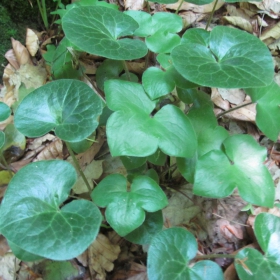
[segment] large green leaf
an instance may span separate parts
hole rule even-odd
[[[254,139],[248,135],[234,135],[227,138],[223,143],[225,153],[220,150],[212,150],[198,159],[196,167],[195,179],[193,192],[197,195],[216,198],[221,198],[230,195],[237,186],[241,197],[248,202],[254,204],[268,207],[272,207],[274,202],[275,190],[274,184],[271,175],[263,163],[266,157],[266,149],[258,145]]]
[[[197,84],[210,87],[233,88],[238,88],[261,87],[271,84],[274,73],[274,68],[271,55],[265,44],[254,36],[243,31],[223,26],[217,26],[211,31],[208,45],[206,47],[204,40],[198,40],[198,36],[201,39],[201,31],[197,30],[198,34],[196,38],[194,32],[196,31],[192,30],[190,36],[188,36],[188,29],[184,35],[184,43],[174,48],[171,53],[172,59],[175,67],[182,76],[188,80]]]
[[[280,271],[280,218],[268,213],[261,213],[256,217],[254,227],[255,234],[258,242],[264,254],[263,256],[259,251],[249,248],[242,249],[236,256],[235,259],[235,265],[238,275],[241,280],[256,280],[261,279],[265,274],[266,280],[278,280]]]
[[[10,112],[10,107],[6,104],[2,102],[0,102],[0,122],[1,122],[7,119],[10,115],[11,111]]]
[[[261,131],[267,136],[274,141],[276,141],[280,131],[280,89],[279,85],[274,82],[272,82],[269,86],[260,88],[250,89],[246,89],[246,93],[250,95],[252,101],[257,102],[257,108],[256,106],[257,111],[256,122]]]
[[[64,260],[73,258],[82,253],[92,242],[98,233],[102,218],[99,210],[93,203],[86,200],[75,200],[67,204],[60,208],[61,204],[66,200],[76,180],[76,171],[68,162],[57,160],[42,161],[29,164],[18,171],[11,181],[5,194],[0,210],[0,229],[2,234],[10,241],[23,250],[35,255],[56,260]]]
[[[182,279],[187,280],[203,280],[207,279],[212,280],[224,280],[221,268],[214,262],[210,261],[202,261],[198,262],[194,265],[188,265],[191,260],[196,256],[197,250],[197,245],[194,235],[182,228],[170,228],[160,232],[153,238],[148,252],[147,269],[148,277],[149,279],[158,280]]]
[[[132,35],[133,33],[139,26],[135,20],[126,14],[110,8],[99,6],[88,6],[84,7],[80,6],[69,10],[64,16],[62,20],[62,26],[66,36],[75,46],[89,53],[102,56],[113,59],[120,60],[130,60],[140,58],[146,55],[147,49],[146,44],[139,40],[126,38],[120,39],[122,37]]]
[[[15,114],[15,125],[20,132],[29,137],[39,137],[54,129],[57,136],[65,141],[74,142],[80,141],[91,135],[98,125],[97,117],[102,113],[102,106],[100,98],[94,92],[91,88],[81,81],[73,80],[59,80],[47,84],[35,90],[23,99],[18,108]]]
[[[125,155],[142,157],[152,155],[159,147],[166,155],[186,157],[191,156],[195,153],[197,143],[194,130],[188,119],[180,109],[172,105],[165,106],[161,109],[152,117],[151,114],[155,107],[155,102],[151,101],[145,93],[141,85],[135,83],[117,80],[110,80],[105,83],[105,92],[108,107],[115,112],[110,116],[107,122],[107,134],[110,151],[113,156]]]
[[[164,193],[155,181],[147,176],[140,176],[134,177],[131,186],[127,188],[127,181],[125,177],[119,174],[112,174],[103,179],[92,192],[91,196],[94,202],[100,207],[106,207],[105,215],[108,222],[112,227],[120,236],[124,236],[136,229],[145,221],[145,211],[150,212],[155,212],[167,206],[168,201]]]

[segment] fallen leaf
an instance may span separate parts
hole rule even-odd
[[[256,116],[256,104],[251,104],[244,107],[237,109],[226,114],[224,116],[230,119],[236,120],[245,121],[255,122]],[[244,104],[249,102],[245,101]],[[239,104],[238,106],[242,105],[243,104]],[[234,109],[234,106],[233,107]]]
[[[124,6],[126,10],[141,10],[145,7],[144,6],[145,1],[143,0],[124,0]]]
[[[31,29],[27,28],[26,39],[26,45],[27,49],[29,52],[31,56],[35,56],[39,48],[39,40],[37,34]]]
[[[7,280],[14,280],[16,276],[16,272],[19,268],[19,266],[20,260],[19,260],[11,253],[7,253],[3,256],[0,256],[0,268],[1,266],[0,273],[0,280],[2,276],[2,279]]]
[[[5,57],[8,61],[15,69],[19,69],[20,67],[19,63],[18,62],[13,49],[8,50],[5,54]]]
[[[45,143],[50,142],[48,141],[52,141],[57,137],[52,134],[49,134],[49,133],[41,137],[36,138],[28,145],[28,149],[31,150],[36,150]]]
[[[187,12],[181,12],[180,14],[181,18],[182,16],[184,29],[191,26],[194,23],[198,22],[202,20],[206,17],[206,14],[201,14],[190,11],[185,11]]]
[[[133,262],[129,262],[126,266],[125,268],[119,270],[113,275],[112,280],[148,280],[147,275],[147,269],[144,265],[137,263]]]
[[[231,103],[236,105],[242,103],[244,101],[245,97],[246,94],[245,94],[244,90],[240,89],[227,89],[219,88],[217,89],[219,93],[222,97],[223,99],[227,100]]]
[[[117,259],[120,252],[121,251],[119,246],[117,245],[113,245],[110,241],[105,235],[101,234],[99,234],[94,242],[89,246],[88,251],[89,268],[92,277],[97,280],[105,280],[106,278],[106,271],[109,272],[113,270],[114,266],[113,261]]]
[[[261,12],[262,13],[266,14],[272,18],[276,19],[279,18],[280,14],[280,2],[277,0],[278,1],[272,0],[264,0],[260,2],[249,2],[255,5]]]
[[[230,109],[230,105],[228,101],[223,99],[220,94],[218,89],[216,88],[212,88],[211,91],[212,89],[211,95],[211,99],[215,105],[227,111],[228,110]]]
[[[223,16],[222,19],[224,23],[228,23],[238,27],[250,33],[253,33],[253,28],[251,22],[248,20],[238,16]]]
[[[46,145],[46,146],[37,156],[33,161],[35,162],[38,161],[44,160],[59,159],[63,159],[63,145],[62,140],[56,137],[50,144]]]
[[[24,65],[26,64],[33,65],[32,61],[31,60],[30,55],[28,51],[24,45],[23,45],[18,41],[12,38],[11,39],[12,45],[15,55],[16,58],[19,64],[20,65]]]
[[[0,256],[3,257],[10,249],[10,248],[5,237],[1,235],[0,236]]]
[[[278,23],[274,25],[269,28],[268,28],[262,33],[260,37],[259,37],[261,41],[268,45],[275,41],[276,40],[280,38],[280,22],[278,22]]]

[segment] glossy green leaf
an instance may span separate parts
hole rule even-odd
[[[279,279],[280,267],[280,218],[271,214],[267,213],[261,213],[256,217],[254,227],[255,234],[258,242],[264,254],[263,256],[259,251],[251,248],[246,248],[242,250],[236,255],[235,260],[235,267],[239,276],[241,280],[256,280],[260,279],[265,275],[266,279],[271,280],[275,280]]]
[[[10,115],[11,114],[10,107],[6,104],[4,102],[0,102],[0,122],[1,122],[7,119]]]
[[[253,102],[257,102],[256,111],[257,109],[256,121],[257,125],[262,132],[268,137],[274,141],[276,141],[278,137],[280,130],[280,87],[274,82],[266,87],[251,89],[246,89],[246,93],[249,94]]]
[[[56,260],[64,260],[73,258],[82,253],[92,242],[96,238],[102,218],[99,210],[93,203],[86,200],[75,200],[67,204],[60,208],[61,204],[67,199],[71,189],[76,180],[76,171],[68,162],[57,160],[41,161],[32,163],[24,167],[18,171],[11,181],[3,199],[0,211],[0,229],[2,234],[10,241],[23,250],[35,255]]]
[[[193,155],[196,149],[196,137],[192,126],[187,118],[180,109],[172,105],[166,105],[153,116],[151,114],[155,107],[155,102],[151,101],[145,93],[141,85],[130,82],[115,80],[110,80],[105,83],[105,92],[108,107],[115,112],[109,117],[107,124],[107,134],[110,151],[113,156],[117,156],[122,155],[144,157],[153,154],[159,148],[167,155],[186,157]]]
[[[271,84],[274,73],[274,68],[272,58],[267,46],[254,36],[243,31],[223,26],[217,26],[211,31],[208,45],[205,47],[205,41],[201,42],[194,37],[193,30],[192,35],[193,40],[176,47],[172,50],[171,55],[174,65],[177,70],[183,77],[192,82],[204,86],[226,88],[240,88],[261,87]],[[201,31],[197,31],[199,36]]]
[[[24,250],[18,246],[14,243],[10,241],[8,241],[10,248],[15,256],[19,259],[23,261],[29,262],[33,261],[37,261],[43,259],[43,257],[36,255],[30,253]]]
[[[146,176],[138,176],[134,178],[130,187],[127,187],[127,181],[125,177],[119,174],[112,174],[103,179],[92,192],[91,196],[94,202],[100,207],[106,207],[105,217],[108,222],[112,227],[120,236],[124,236],[136,229],[145,221],[145,211],[150,212],[155,212],[165,207],[168,203],[167,199],[164,193],[154,180]]]
[[[165,164],[167,156],[160,150],[157,150],[154,154],[147,157],[147,160],[153,164],[155,165],[162,166]]]
[[[203,280],[207,279],[212,280],[220,280],[224,279],[222,270],[215,262],[209,261],[202,261],[198,262],[194,265],[188,265],[191,260],[196,256],[197,250],[197,245],[194,235],[182,228],[169,228],[169,229],[159,232],[152,240],[148,253],[147,267],[148,279],[157,279],[166,280],[175,279],[194,280],[192,279]]]
[[[146,244],[150,244],[151,241],[155,234],[156,234],[162,230],[163,224],[163,219],[162,212],[160,209],[159,211],[151,213],[147,212],[145,220],[142,225],[124,237],[124,238],[133,243],[142,245]]]
[[[77,7],[70,10],[66,13],[62,20],[62,26],[66,36],[75,46],[89,53],[102,56],[113,59],[120,60],[130,60],[140,58],[146,55],[147,51],[146,45],[141,40],[126,38],[121,39],[119,38],[131,35],[139,26],[135,20],[129,16],[121,12],[105,7],[97,6],[89,7]]]
[[[149,170],[145,171],[144,175],[148,176],[149,177],[154,180],[158,185],[159,183],[159,177],[157,172],[153,169],[147,169]]]
[[[82,153],[89,149],[92,145],[95,140],[96,133],[95,132],[90,135],[90,136],[83,140],[76,142],[69,142],[69,145],[72,150],[76,153]]]
[[[0,131],[0,149],[4,146],[5,142],[5,133],[2,131]]]
[[[166,69],[173,65],[172,60],[170,54],[166,54],[162,53],[157,55],[156,59],[159,63],[162,68],[165,69]]]
[[[181,41],[181,44],[193,43],[196,44],[203,45],[206,47],[208,47],[210,38],[210,32],[200,28],[199,29],[193,28],[192,28],[183,34]]]
[[[147,161],[146,157],[137,157],[125,156],[121,156],[120,158],[124,166],[127,170],[132,170],[141,166]]]
[[[240,196],[247,202],[258,205],[268,207],[272,207],[274,202],[275,190],[274,184],[271,175],[263,163],[266,157],[266,149],[258,145],[252,137],[248,135],[234,135],[227,138],[223,143],[225,154],[220,150],[215,150],[211,151],[199,158],[197,162],[193,192],[197,195],[216,198],[222,198],[230,195],[237,186]]]
[[[15,114],[15,125],[20,132],[29,137],[38,137],[43,135],[54,129],[57,136],[65,141],[74,142],[80,141],[91,135],[98,125],[97,119],[102,110],[101,100],[94,92],[91,88],[81,81],[73,80],[58,80],[47,84],[37,89],[24,98],[17,110]]]

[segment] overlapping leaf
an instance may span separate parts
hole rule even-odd
[[[201,261],[192,266],[188,266],[188,263],[196,256],[197,250],[197,244],[194,236],[188,231],[182,228],[170,228],[160,232],[153,238],[148,253],[148,279],[159,279],[163,280],[178,279],[193,280],[191,279],[203,280],[207,279],[212,280],[224,280],[221,268],[214,262],[208,261]]]
[[[155,181],[146,176],[138,176],[133,179],[129,191],[127,187],[127,181],[125,177],[119,174],[113,174],[108,176],[99,183],[92,193],[91,196],[94,202],[100,207],[106,207],[105,215],[108,222],[119,235],[124,236],[141,226],[145,219],[145,211],[150,212],[155,212],[167,206],[168,202],[164,193]]]
[[[98,55],[117,60],[130,60],[140,58],[146,55],[147,51],[146,45],[141,41],[136,39],[122,38],[121,37],[132,35],[133,33],[139,26],[133,18],[119,11],[107,7],[97,6],[80,6],[72,9],[67,12],[62,19],[62,26],[66,36],[73,44],[82,50],[92,54]]]
[[[6,104],[2,102],[0,102],[0,122],[1,122],[7,119],[10,115],[11,111],[10,112],[10,107]]]
[[[110,116],[107,122],[107,134],[110,151],[113,156],[125,155],[130,156],[144,157],[153,154],[159,148],[166,154],[174,156],[186,157],[194,155],[197,145],[195,132],[190,122],[180,109],[172,105],[165,106],[161,109],[153,116],[151,114],[155,107],[155,102],[151,101],[145,93],[141,85],[135,83],[117,80],[110,80],[105,83],[105,91],[108,107],[115,112]]]
[[[241,280],[261,279],[265,275],[267,280],[275,280],[279,279],[280,265],[280,218],[270,214],[266,213],[261,213],[256,217],[254,227],[256,237],[259,244],[261,248],[265,255],[254,249],[250,248],[246,248],[242,250],[236,255],[235,260],[235,265],[238,275]]]
[[[67,198],[72,187],[76,180],[76,171],[68,162],[57,160],[52,161],[42,161],[30,164],[21,169],[12,179],[3,199],[0,211],[0,229],[2,234],[10,241],[24,251],[31,254],[55,260],[64,260],[73,258],[82,253],[92,242],[98,233],[102,218],[99,210],[93,203],[85,200],[76,200],[71,202],[60,208],[60,206]]]
[[[84,83],[76,80],[65,80],[61,79],[47,84],[35,90],[23,99],[15,114],[15,125],[20,132],[29,137],[36,137],[41,136],[54,129],[57,136],[63,140],[71,142],[81,141],[90,135],[96,128],[98,124],[97,118],[101,114],[102,110],[101,100],[94,92],[91,88]]]
[[[253,102],[257,102],[257,108],[256,106],[257,111],[256,122],[261,131],[267,136],[274,141],[276,141],[280,131],[280,87],[274,82],[269,85],[270,86],[252,89],[246,89],[246,93],[249,94]]]
[[[198,159],[196,167],[194,187],[193,192],[197,195],[216,198],[221,198],[230,195],[237,186],[241,197],[247,202],[258,205],[268,207],[272,207],[274,202],[275,190],[274,184],[270,174],[266,167],[263,164],[266,157],[266,149],[258,145],[252,137],[248,135],[234,135],[229,137],[223,142],[224,152],[220,150],[214,150],[209,152]]]
[[[172,59],[175,67],[182,76],[191,82],[210,87],[233,88],[240,88],[261,87],[271,84],[274,73],[274,68],[271,55],[266,46],[256,37],[243,31],[223,26],[217,26],[210,32],[209,43],[205,42],[205,38],[201,37],[201,31],[197,31],[198,35],[194,37],[196,29],[192,29],[190,36],[188,36],[188,29],[184,36],[184,43],[174,48],[171,53]]]

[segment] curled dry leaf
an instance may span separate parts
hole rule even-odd
[[[214,0],[213,2],[205,5],[196,5],[191,3],[183,2],[182,6],[181,6],[180,10],[191,11],[195,12],[196,13],[209,13],[213,10],[214,4]],[[181,1],[179,2],[172,4],[167,4],[166,7],[167,9],[176,10],[180,4]],[[215,11],[219,9],[223,6],[225,2],[223,0],[219,0],[217,3],[215,10]]]
[[[39,48],[39,40],[37,34],[31,29],[27,28],[26,39],[26,45],[27,49],[29,52],[31,56],[35,56]]]
[[[233,225],[230,224],[229,221],[228,221],[224,219],[221,219],[217,221],[218,226],[219,225],[221,232],[226,239],[231,242],[234,241],[234,236],[239,239],[243,239],[243,232],[240,225],[237,224]]]
[[[21,65],[28,64],[33,65],[31,60],[30,55],[28,51],[24,45],[23,45],[18,41],[12,38],[11,39],[11,40],[14,52],[17,60],[20,66]]]
[[[9,62],[15,69],[19,69],[20,66],[18,62],[13,49],[11,49],[5,53],[5,57]]]
[[[49,133],[41,137],[35,138],[28,146],[28,150],[36,150],[45,143],[49,141],[53,141],[56,137],[53,135]]]
[[[278,22],[278,23],[271,27],[267,29],[261,34],[260,39],[261,40],[266,44],[268,45],[272,43],[276,40],[280,38],[280,22]]]
[[[215,105],[225,110],[229,110],[230,109],[230,105],[228,101],[223,99],[220,94],[218,89],[216,88],[212,88],[211,97],[211,99]]]
[[[56,139],[55,139],[42,150],[33,161],[49,160],[52,159],[63,159],[63,145],[62,141],[58,138],[56,136]]]
[[[250,105],[237,109],[226,114],[224,115],[228,118],[236,120],[245,121],[255,122],[256,116],[256,104],[250,104]],[[249,102],[245,101],[244,104]],[[239,106],[242,105],[241,103]]]
[[[238,105],[239,104],[243,102],[245,98],[245,92],[243,90],[239,89],[227,89],[219,88],[217,89],[222,98],[229,101],[230,103]]]
[[[145,7],[144,6],[145,1],[143,0],[125,0],[124,2],[124,6],[126,10],[141,10]]]
[[[105,280],[106,278],[106,271],[108,272],[113,270],[114,266],[113,261],[117,259],[120,252],[121,251],[119,246],[117,245],[113,245],[110,241],[105,235],[101,234],[99,234],[96,239],[90,246],[88,249],[88,259],[90,272],[93,278],[97,280]]]
[[[201,14],[190,11],[188,11],[180,13],[180,17],[181,16],[183,20],[183,24],[184,28],[190,27],[192,24],[200,21],[206,17],[206,14]]]
[[[222,19],[224,23],[228,23],[238,27],[250,33],[253,33],[253,27],[249,20],[238,16],[223,16]]]
[[[272,0],[264,0],[260,2],[249,2],[255,5],[261,12],[266,14],[272,18],[276,19],[280,17],[280,2],[277,0],[278,1]]]

